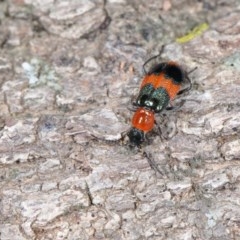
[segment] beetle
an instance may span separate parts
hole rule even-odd
[[[132,126],[127,133],[129,140],[131,145],[135,145],[139,147],[145,140],[145,134],[153,129],[155,121],[155,113],[159,113],[165,109],[169,110],[173,108],[168,106],[176,96],[181,94],[191,89],[192,85],[187,73],[176,62],[172,61],[164,62],[155,64],[147,73],[145,69],[146,64],[158,56],[154,56],[146,61],[143,66],[144,71],[145,75],[140,86],[139,94],[133,104],[136,108],[136,112],[134,114],[132,118]],[[190,85],[182,90],[182,87],[186,79]]]

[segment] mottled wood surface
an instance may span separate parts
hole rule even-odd
[[[240,95],[240,2],[236,0],[223,1],[151,0],[81,0],[77,1],[63,0],[2,0],[0,4],[0,240],[46,239],[93,240],[97,239],[218,240],[240,239]],[[157,120],[167,139],[163,140],[153,132],[149,136],[151,144],[142,147],[150,155],[162,173],[155,172],[140,151],[128,149],[127,140],[122,144],[111,144],[94,140],[90,134],[109,139],[119,138],[121,133],[129,128],[132,114],[130,110],[132,97],[137,93],[142,76],[142,65],[151,56],[158,54],[163,43],[165,46],[163,57],[179,62],[188,71],[198,67],[190,76],[194,85],[190,92],[174,101],[173,106],[185,99],[184,106],[157,116]],[[176,38],[184,36],[190,29],[206,21],[211,27],[200,36],[183,44],[176,43]]]

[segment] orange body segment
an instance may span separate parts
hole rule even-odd
[[[146,75],[142,82],[140,89],[146,85],[147,84],[152,84],[155,89],[159,88],[160,87],[165,88],[171,100],[176,96],[180,89],[180,85],[179,84],[175,84],[172,79],[168,78],[165,77],[164,73],[160,73],[159,75],[152,74],[150,75]]]
[[[154,117],[154,112],[151,111],[144,108],[139,108],[135,113],[133,116],[132,121],[132,126],[137,129],[141,130],[145,132],[151,131],[153,129],[154,125],[155,118]]]

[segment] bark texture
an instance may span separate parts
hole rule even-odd
[[[240,0],[212,1],[174,0],[78,0],[2,0],[0,4],[0,240],[54,239],[85,240],[101,239],[164,240],[221,240],[240,239],[240,101]],[[198,68],[188,76],[192,79],[193,86],[190,92],[174,100],[173,105],[177,106],[184,100],[183,106],[156,116],[166,140],[153,133],[149,134],[150,144],[143,146],[144,151],[148,153],[162,173],[155,172],[141,152],[128,148],[127,143],[112,144],[94,139],[91,134],[107,139],[116,139],[129,128],[132,112],[128,109],[131,105],[131,98],[136,94],[143,75],[141,66],[150,57],[159,53],[164,44],[163,58],[179,62],[188,71]],[[209,29],[185,43],[177,43],[176,39],[187,34],[191,29],[206,21],[209,25]]]

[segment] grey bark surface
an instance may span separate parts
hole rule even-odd
[[[82,0],[78,1],[56,0],[10,0],[0,2],[0,240],[51,239],[89,240],[97,239],[216,240],[240,239],[240,101],[240,0],[217,1],[159,0]],[[121,144],[112,144],[94,139],[91,134],[106,139],[116,139],[131,126],[131,98],[136,95],[143,76],[142,65],[150,57],[159,53],[161,45],[165,46],[162,58],[179,62],[187,72],[197,67],[190,75],[193,85],[190,92],[173,100],[173,106],[184,100],[183,106],[171,111],[166,111],[156,117],[164,135],[169,137],[162,140],[154,131],[149,135],[150,143],[143,146],[160,170],[161,174],[153,170],[141,152],[127,147],[127,139]],[[175,40],[205,21],[210,27],[204,32],[190,41],[180,44]]]

